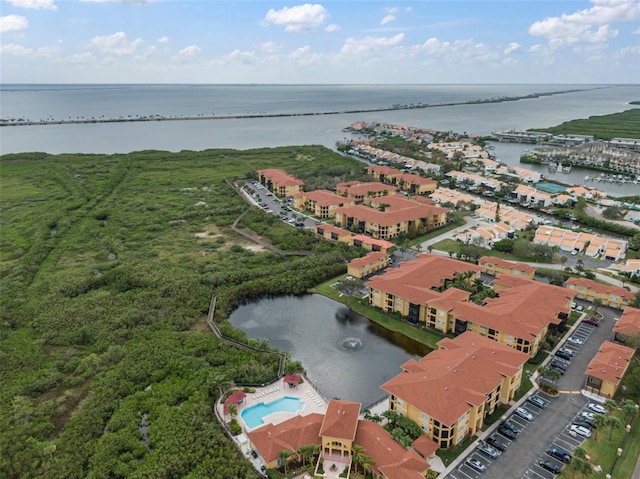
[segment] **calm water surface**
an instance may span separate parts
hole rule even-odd
[[[393,333],[352,312],[342,304],[320,295],[309,295],[300,297],[286,297],[268,298],[241,306],[231,315],[230,321],[233,326],[245,332],[252,339],[268,339],[272,347],[289,352],[292,359],[301,361],[309,377],[327,398],[338,397],[342,399],[361,402],[364,407],[385,396],[379,386],[400,372],[400,366],[409,359],[422,357],[430,352],[429,348],[398,334]]]

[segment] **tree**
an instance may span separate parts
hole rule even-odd
[[[575,475],[577,473],[584,477],[592,473],[592,468],[590,464],[583,459],[578,458],[574,457],[571,462],[571,467],[574,471],[573,478]]]
[[[293,451],[289,450],[281,450],[279,453],[280,462],[284,467],[284,473],[286,476],[287,472],[287,462],[288,458],[294,454]]]
[[[358,465],[362,464],[363,459],[366,455],[365,452],[366,452],[364,447],[360,445],[356,444],[355,443],[352,447],[352,460],[353,462],[356,466],[356,471],[357,473]]]
[[[561,375],[559,371],[550,368],[545,366],[540,366],[538,369],[538,374],[539,372],[540,376],[550,381],[555,382],[559,379],[560,379]]]
[[[616,401],[612,399],[606,399],[603,405],[608,411],[608,413],[612,413],[614,411],[618,408],[618,405]]]
[[[602,299],[598,298],[594,298],[592,302],[593,310],[594,314],[596,314],[600,305],[601,307],[603,303]]]
[[[587,454],[587,450],[580,446],[578,446],[574,449],[573,456],[574,458],[583,459],[581,460],[586,460]]]
[[[612,416],[607,417],[606,425],[610,428],[609,442],[611,442],[614,429],[620,428],[622,425],[622,421],[616,416],[610,415]]]
[[[604,415],[600,414],[594,414],[593,419],[592,419],[595,429],[595,434],[594,439],[597,443],[598,431],[599,429],[605,426],[607,422],[607,418]]]
[[[313,444],[309,444],[305,445],[301,445],[297,452],[301,458],[303,463],[304,466],[305,464],[307,459],[311,458],[317,452],[319,448],[317,445]]]
[[[632,400],[627,399],[622,403],[621,408],[625,416],[625,421],[629,424],[638,413],[638,407],[636,407],[636,403]]]

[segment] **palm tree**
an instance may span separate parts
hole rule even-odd
[[[617,417],[612,415],[607,418],[607,420],[606,424],[610,429],[609,443],[610,442],[611,442],[614,429],[616,429],[622,426],[622,421]]]
[[[573,456],[575,458],[581,459],[586,461],[587,453],[586,449],[580,446],[578,446],[574,449]]]
[[[282,450],[279,452],[279,456],[280,460],[284,467],[284,473],[286,477],[287,471],[287,460],[290,456],[294,454],[293,451],[289,450]]]
[[[625,421],[629,424],[638,413],[638,409],[634,401],[628,399],[623,402],[621,406],[622,411],[625,415]]]
[[[359,463],[360,464],[362,464],[363,458],[366,456],[364,447],[361,446],[355,443],[352,447],[352,460],[356,467],[355,468],[357,473]],[[363,469],[364,471],[364,467],[363,465]]]
[[[368,455],[364,455],[361,460],[362,468],[363,468],[363,472],[365,475],[369,473],[375,463],[373,459],[369,456]]]
[[[598,298],[594,298],[594,299],[592,302],[593,310],[594,314],[596,314],[599,306],[601,306],[603,303],[602,299]]]
[[[317,451],[318,450],[318,446],[314,444],[309,444],[305,445],[301,445],[297,452],[301,458],[304,466],[306,462],[306,460],[313,456]]]
[[[605,426],[607,422],[607,418],[604,415],[600,414],[595,414],[592,420],[595,427],[595,435],[594,440],[597,442],[598,429]]]

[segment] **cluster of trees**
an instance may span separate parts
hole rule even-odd
[[[147,150],[124,155],[13,155],[0,157],[3,194],[0,198],[0,219],[3,232],[0,283],[0,478],[47,476],[71,478],[170,477],[253,478],[256,474],[216,421],[212,407],[223,384],[268,382],[278,374],[278,355],[238,350],[216,339],[205,324],[211,293],[219,295],[215,319],[228,336],[247,340],[223,320],[239,301],[269,294],[300,294],[323,279],[345,272],[345,260],[358,255],[358,251],[320,241],[301,232],[288,237],[262,213],[245,218],[243,227],[259,232],[283,249],[309,249],[310,256],[282,256],[272,253],[255,253],[240,246],[247,242],[228,228],[247,207],[224,180],[249,175],[259,168],[286,168],[305,180],[305,173],[351,164],[349,160],[319,146],[244,151],[216,150],[174,153]]]

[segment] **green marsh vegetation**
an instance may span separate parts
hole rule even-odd
[[[619,113],[597,116],[592,116],[586,119],[579,119],[568,121],[550,128],[535,128],[530,130],[551,133],[555,135],[566,134],[591,135],[600,139],[609,140],[616,137],[631,138],[637,138],[640,130],[640,108],[634,108]]]
[[[363,252],[316,239],[308,232],[293,228],[258,210],[249,212],[238,226],[254,232],[281,249],[311,251],[307,256],[286,256],[266,251],[231,231],[230,224],[249,207],[224,180],[255,177],[255,169],[281,167],[303,179],[327,185],[361,176],[361,164],[318,146],[239,151],[219,150],[173,152],[147,151],[114,155],[50,155],[39,153],[0,156],[0,477],[131,478],[173,478],[177,477],[252,478],[257,475],[227,438],[211,410],[220,387],[233,383],[261,383],[275,378],[279,357],[238,350],[218,341],[205,324],[211,293],[218,296],[215,320],[226,335],[247,340],[225,320],[238,302],[270,294],[297,294],[346,270],[344,261]],[[149,424],[147,444],[139,429],[144,417]]]

